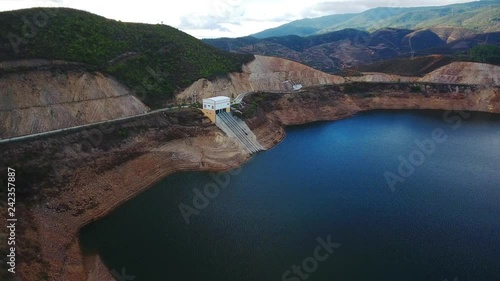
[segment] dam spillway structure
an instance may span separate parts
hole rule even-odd
[[[251,154],[264,150],[264,148],[258,141],[256,136],[246,124],[244,121],[237,117],[232,115],[230,106],[231,104],[230,98],[225,96],[218,96],[210,98],[203,99],[203,103],[202,112],[220,129],[227,135],[235,140],[246,150]]]

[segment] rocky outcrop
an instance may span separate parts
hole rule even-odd
[[[247,120],[251,129],[255,132],[260,142],[269,148],[284,137],[283,126],[304,124],[318,121],[339,120],[363,111],[384,109],[389,110],[409,109],[414,110],[424,109],[443,110],[460,110],[496,113],[500,113],[500,86],[491,87],[463,85],[415,84],[358,84],[312,88],[300,93],[278,93],[272,94],[258,93],[247,96],[244,101],[248,103],[258,103],[260,110]],[[345,91],[353,91],[353,87],[357,94],[350,94]],[[417,85],[420,91],[414,92]]]
[[[150,109],[133,95],[128,89],[114,79],[101,74],[78,71],[61,72],[45,70],[28,71],[9,73],[0,76],[0,124],[0,138],[7,138],[81,125],[144,113]],[[43,61],[17,62],[16,67],[29,64],[43,64]]]
[[[203,118],[203,114],[196,110],[178,110],[170,112],[161,112],[126,120],[73,131],[0,145],[0,167],[14,166],[24,176],[15,183],[26,188],[18,191],[17,195],[23,202],[34,201],[30,206],[23,206],[20,220],[36,226],[36,230],[19,229],[17,235],[24,243],[17,248],[23,259],[17,266],[22,281],[38,281],[40,276],[48,274],[48,280],[61,281],[86,280],[101,281],[107,278],[102,272],[103,266],[99,259],[84,260],[79,246],[78,233],[81,227],[102,217],[121,204],[135,196],[166,176],[175,172],[191,170],[220,171],[240,165],[250,157],[234,140],[226,136],[207,120]]]
[[[307,86],[344,83],[345,79],[339,76],[331,75],[314,69],[299,63],[279,58],[262,56],[256,55],[253,61],[243,66],[243,73],[230,73],[227,77],[214,79],[214,80],[201,79],[176,96],[181,100],[191,100],[195,97],[200,98],[204,98],[222,95],[234,98],[238,95],[242,93],[258,91],[283,91],[290,90],[292,84],[300,84]]]

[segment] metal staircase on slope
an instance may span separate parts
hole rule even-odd
[[[258,142],[256,137],[246,124],[243,121],[229,113],[225,112],[217,114],[216,125],[229,136],[236,138],[251,154],[264,150],[261,144]]]

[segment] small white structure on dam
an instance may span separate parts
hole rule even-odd
[[[219,113],[226,112],[230,112],[230,98],[225,96],[216,96],[218,97],[206,98],[208,99],[203,99],[203,105],[202,112],[214,123],[216,123],[217,114]]]

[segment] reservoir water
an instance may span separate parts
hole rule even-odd
[[[151,281],[177,280],[202,281],[320,280],[325,281],[424,281],[464,280],[500,281],[500,116],[487,114],[447,113],[440,111],[380,111],[364,113],[345,120],[287,128],[287,138],[274,148],[259,154],[241,168],[221,175],[199,172],[181,173],[170,176],[105,217],[82,230],[80,241],[84,254],[99,254],[108,268],[114,272],[118,280]]]

